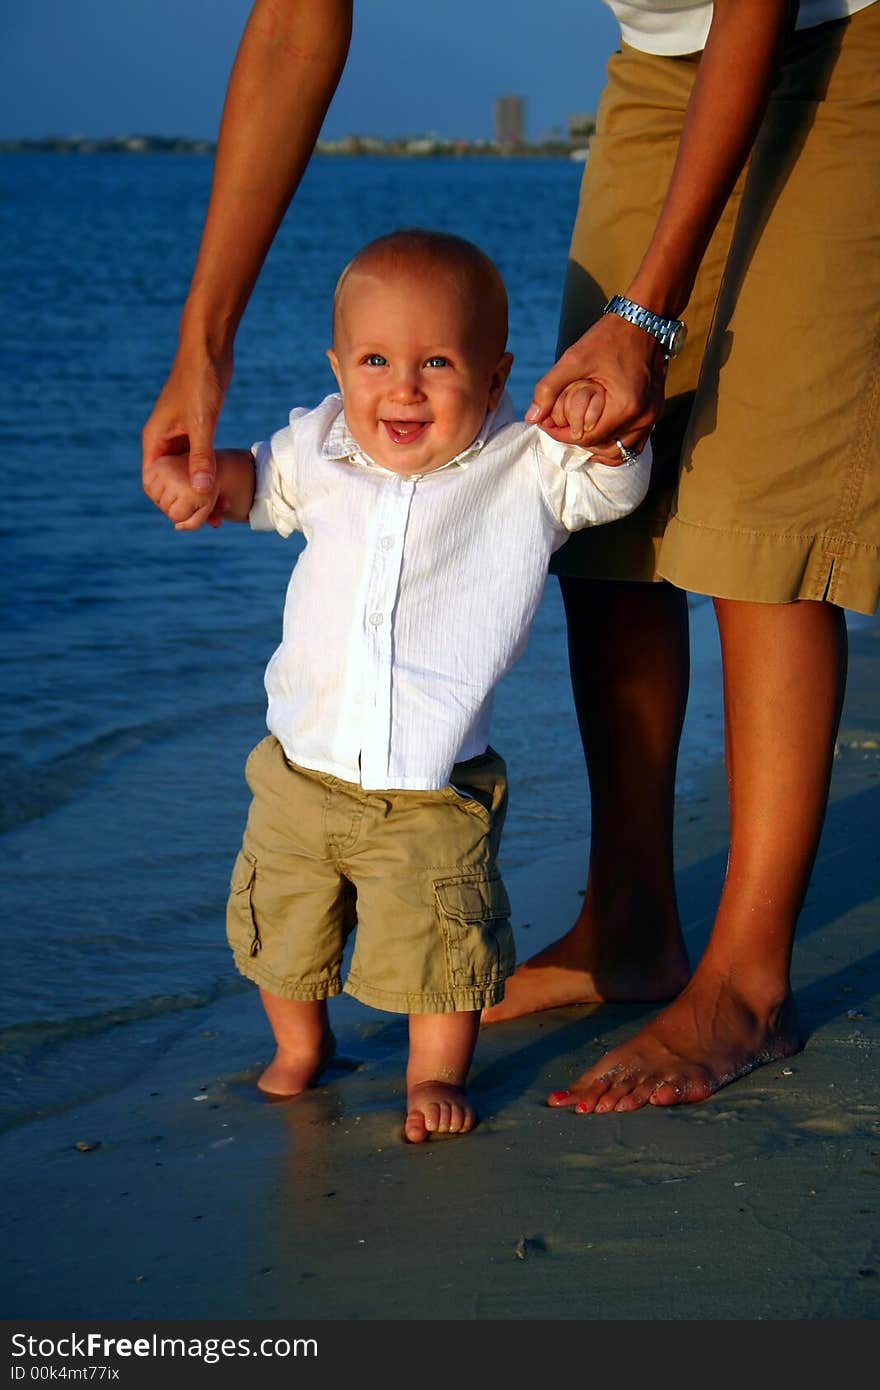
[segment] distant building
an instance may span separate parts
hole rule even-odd
[[[493,108],[493,127],[495,144],[502,147],[521,146],[525,140],[525,102],[521,96],[507,95],[496,98]]]

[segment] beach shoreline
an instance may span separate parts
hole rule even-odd
[[[49,797],[39,814],[30,814],[3,837],[3,857],[13,892],[12,908],[29,930],[5,937],[0,985],[0,1130],[72,1108],[133,1081],[199,1022],[206,1006],[253,990],[232,968],[223,928],[228,877],[247,810],[248,789],[242,772],[248,751],[266,733],[261,702],[225,716],[223,740],[209,770],[200,765],[184,718],[161,738],[151,729],[120,732],[111,739],[104,768],[85,767],[82,784],[69,803]],[[577,856],[586,842],[589,788],[578,749],[578,731],[569,691],[561,598],[553,583],[539,610],[534,645],[498,694],[492,734],[507,762],[511,795],[499,861],[505,879],[551,854]],[[697,599],[691,613],[692,682],[679,763],[678,800],[689,807],[701,773],[721,756],[720,659],[711,603]],[[61,759],[48,758],[45,769],[21,768],[17,783],[7,781],[7,802],[14,805],[18,785],[23,806],[33,812],[31,788],[55,777]],[[537,741],[531,711],[554,710]],[[31,970],[31,941],[43,940],[40,972]]]
[[[633,1029],[651,1006],[572,1007],[482,1030],[471,1088],[482,1120],[471,1137],[408,1147],[400,1136],[406,1020],[368,1010],[346,997],[332,1003],[343,1063],[316,1089],[284,1106],[259,1101],[253,1082],[268,1046],[255,994],[233,995],[206,1006],[158,1060],[120,1090],[10,1130],[0,1138],[6,1181],[3,1305],[7,1319],[547,1320],[871,1319],[880,1311],[880,1078],[877,1067],[880,978],[877,825],[880,806],[880,720],[876,706],[880,629],[870,624],[851,633],[852,663],[827,822],[796,946],[793,978],[807,1049],[785,1063],[767,1065],[699,1106],[593,1118],[549,1110],[543,1098]],[[702,949],[724,870],[726,819],[723,768],[708,770],[678,816],[678,887],[687,940],[694,957]],[[583,856],[568,849],[509,875],[520,958],[549,942],[577,911]]]

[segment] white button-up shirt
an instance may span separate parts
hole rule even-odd
[[[437,789],[447,784],[453,764],[486,751],[493,691],[522,653],[544,587],[549,557],[574,529],[622,517],[636,506],[646,492],[650,468],[650,446],[637,464],[611,467],[591,458],[586,450],[559,444],[536,427],[516,421],[507,395],[466,451],[440,469],[411,477],[384,469],[362,453],[347,428],[339,395],[328,396],[315,410],[294,409],[288,426],[254,447],[257,486],[249,523],[256,529],[303,533],[307,543],[293,568],[285,603],[282,640],[266,668],[267,723],[291,761],[373,789]]]

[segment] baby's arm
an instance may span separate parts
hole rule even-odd
[[[174,524],[177,530],[197,530],[203,525],[219,526],[222,520],[246,522],[253,502],[255,483],[254,458],[249,450],[217,450],[217,472],[213,490],[207,494],[193,492],[189,480],[189,460],[187,454],[161,456],[145,468],[143,478],[144,492]]]

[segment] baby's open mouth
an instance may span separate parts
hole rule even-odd
[[[429,426],[430,421],[408,420],[398,420],[384,419],[382,422],[390,439],[393,443],[403,445],[412,443],[422,436]]]

